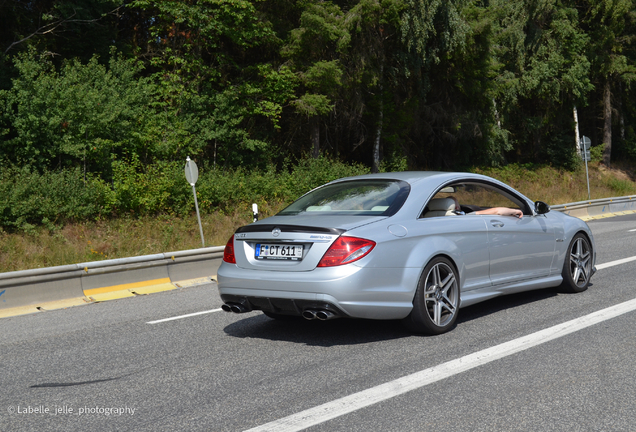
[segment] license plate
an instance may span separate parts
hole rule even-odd
[[[255,253],[255,259],[295,260],[301,260],[303,253],[303,245],[266,244],[256,244]]]

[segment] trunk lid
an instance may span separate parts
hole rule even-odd
[[[276,216],[239,228],[236,232],[234,238],[234,251],[236,259],[236,265],[241,268],[277,271],[309,271],[315,269],[329,247],[340,235],[357,227],[377,222],[386,218],[377,216],[347,216],[335,215],[331,216],[301,215],[294,216]]]

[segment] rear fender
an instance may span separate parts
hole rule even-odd
[[[455,243],[447,238],[440,236],[432,236],[426,238],[426,240],[419,243],[411,251],[406,262],[406,267],[412,267],[419,268],[421,273],[429,262],[434,258],[438,256],[444,256],[451,260],[455,266],[459,274],[460,283],[464,280],[465,266],[461,250]]]

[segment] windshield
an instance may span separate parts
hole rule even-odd
[[[359,216],[390,216],[396,213],[402,206],[410,191],[410,185],[404,181],[380,179],[367,179],[340,182],[326,185],[307,193],[282,211],[277,215],[296,215],[302,213],[316,213],[322,215],[341,215],[345,214]]]

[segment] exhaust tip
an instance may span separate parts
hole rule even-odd
[[[302,315],[305,319],[310,320],[316,319],[317,318],[316,314],[317,315],[315,310],[307,309],[302,312]]]
[[[321,311],[316,312],[316,318],[320,320],[328,320],[336,317],[336,315],[329,311],[323,310],[319,310]]]
[[[221,306],[221,310],[228,312],[239,313],[243,313],[251,311],[251,308],[249,308],[242,304],[238,303],[226,303]]]
[[[246,310],[245,307],[239,304],[232,304],[231,307],[231,311],[238,314],[238,313],[242,313],[247,311]]]

